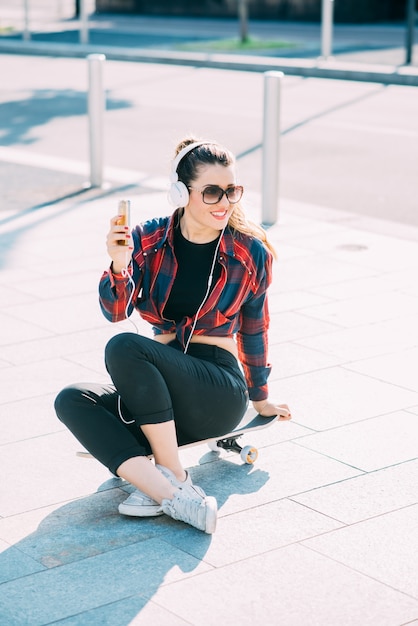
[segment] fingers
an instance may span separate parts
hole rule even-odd
[[[285,404],[281,405],[278,405],[277,410],[278,408],[279,421],[286,421],[292,419],[292,416],[289,407]]]
[[[130,227],[119,223],[121,216],[115,216],[110,221],[110,229],[107,235],[106,245],[108,253],[112,260],[113,268],[113,273],[119,273],[129,265],[132,255],[133,247]]]
[[[116,216],[111,219],[110,224],[110,228],[109,232],[107,236],[107,246],[109,247],[117,245],[123,245],[128,246],[132,245],[131,241],[132,239],[129,226],[121,223],[123,216]]]
[[[292,419],[292,416],[289,408],[287,404],[277,404],[268,400],[260,402],[253,402],[254,407],[260,415],[268,417],[274,415],[278,415],[278,421],[284,421]]]

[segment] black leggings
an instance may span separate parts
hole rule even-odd
[[[72,385],[60,392],[55,402],[55,409],[59,418],[91,454],[116,474],[119,466],[131,457],[151,455],[150,445],[140,426],[175,420],[178,445],[196,441],[230,432],[240,421],[248,406],[248,393],[244,377],[234,356],[227,351],[212,345],[193,343],[189,345],[188,353],[184,354],[176,340],[166,345],[133,333],[121,333],[112,338],[106,346],[105,361],[113,385],[88,384]]]

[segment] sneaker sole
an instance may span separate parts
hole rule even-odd
[[[131,505],[126,505],[122,502],[118,507],[119,513],[127,516],[140,517],[151,517],[160,516],[164,514],[164,513],[161,507],[138,507]]]
[[[217,518],[217,502],[215,498],[211,496],[206,496],[205,501],[207,511],[205,523],[205,533],[209,534],[213,534],[216,530]]]

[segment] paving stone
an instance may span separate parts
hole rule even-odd
[[[53,406],[56,394],[45,394],[41,396],[28,398],[22,400],[8,403],[0,407],[0,415],[5,414],[0,419],[1,426],[0,431],[0,445],[6,444],[61,431],[65,428],[56,416]]]
[[[137,605],[131,609],[138,611],[144,606],[144,596],[150,598],[161,585],[168,584],[183,577],[202,573],[210,568],[202,560],[203,554],[197,559],[179,550],[167,550],[167,545],[163,540],[152,539],[128,546],[111,550],[106,553],[76,562],[29,575],[22,579],[5,583],[0,588],[0,612],[5,623],[17,625],[27,624],[29,619],[31,626],[39,626],[127,598],[137,597]]]
[[[61,275],[56,277],[40,278],[32,280],[21,281],[18,286],[21,293],[29,300],[36,298],[40,300],[50,300],[52,294],[57,294],[62,292],[63,283]],[[71,295],[80,294],[84,293],[90,295],[97,287],[99,277],[95,271],[90,271],[77,273],[66,278],[65,283],[65,295]],[[17,304],[13,297],[13,303]]]
[[[312,306],[304,309],[300,309],[298,313],[326,322],[348,327],[359,326],[386,320],[402,318],[405,310],[408,310],[411,314],[418,311],[418,299],[401,293],[397,293],[396,298],[389,298],[387,294],[378,294],[364,295],[361,299],[361,306],[359,306],[358,297],[338,301],[320,305]]]
[[[354,361],[384,354],[395,353],[399,350],[408,349],[418,343],[418,327],[416,323],[416,316],[408,315],[402,316],[402,324],[398,319],[375,323],[353,328],[335,331],[312,337],[298,338],[298,343],[307,347],[335,355],[346,361]]]
[[[201,624],[202,615],[207,626],[219,624],[220,616],[230,615],[243,626],[250,626],[255,623],[276,624],[278,619],[287,626],[299,626],[303,624],[338,624],[342,626],[391,626],[404,623],[415,618],[418,608],[417,601],[358,572],[312,551],[304,551],[302,546],[297,545],[280,549],[234,564],[159,589],[152,599],[159,605],[167,608],[176,606],[175,613],[192,624]],[[188,598],[188,602],[178,603],[178,597]],[[216,598],[216,607],[214,611],[214,598]]]
[[[307,536],[314,536],[340,527],[341,523],[323,515],[314,512],[307,507],[296,505],[287,499],[283,499],[220,518],[217,527],[217,531],[214,535],[203,560],[217,568],[260,554],[267,553],[277,548],[300,541]],[[194,555],[195,553],[187,528],[181,529],[176,528],[164,537],[171,544]]]
[[[338,223],[338,217],[335,224],[336,216],[341,217],[341,213],[336,211],[328,213],[329,222],[319,217],[317,211],[310,205],[292,200],[291,198],[286,198],[286,210],[280,215],[280,227],[275,229],[272,227],[269,231],[272,235],[272,240],[278,243],[296,240],[301,241],[301,245],[306,249],[311,250],[306,244],[309,238],[325,233],[337,233],[342,229],[344,229],[344,225]],[[304,215],[298,215],[295,211],[301,211]],[[302,242],[302,237],[305,238]],[[257,198],[253,201],[256,202]]]
[[[12,302],[16,305],[25,306],[29,306],[31,302],[33,302],[35,298],[32,296],[22,292],[20,289],[15,289],[9,286],[8,289],[8,298],[0,301],[0,309],[6,308],[6,307],[10,306],[10,302]],[[0,284],[2,284],[1,279]]]
[[[164,534],[170,527],[170,518],[134,518],[123,516],[118,513],[118,504],[127,498],[127,493],[118,487],[119,481],[110,481],[108,489],[65,504],[11,517],[0,519],[0,537],[14,546],[12,550],[28,557],[45,568],[51,568],[74,562],[80,562],[85,559],[121,547],[141,542],[150,538]]]
[[[376,517],[345,528],[334,531],[323,536],[308,540],[303,544],[338,561],[343,564],[411,597],[418,599],[418,579],[416,575],[416,556],[418,552],[418,536],[416,529],[418,514],[418,504],[397,511]]]
[[[46,394],[56,394],[64,387],[73,382],[81,380],[93,380],[100,381],[99,376],[94,371],[70,362],[63,358],[58,359],[40,360],[35,368],[32,364],[12,366],[2,373],[2,378],[7,390],[7,396],[3,396],[3,401],[14,402]]]
[[[323,487],[292,497],[294,501],[304,504],[312,509],[348,524],[353,524],[366,519],[380,515],[415,504],[417,499],[418,469],[418,461],[415,460],[350,479],[331,485]]]
[[[135,596],[130,598],[125,598],[120,601],[105,605],[96,609],[86,611],[72,617],[64,619],[59,622],[61,626],[87,626],[117,626],[123,624],[128,624],[131,626],[190,626],[190,624],[177,616],[171,610],[167,610],[139,596]]]
[[[22,365],[55,358],[66,357],[78,354],[81,356],[84,352],[88,352],[94,350],[101,352],[103,357],[105,347],[110,338],[119,332],[128,331],[132,332],[132,327],[130,323],[126,321],[115,324],[108,323],[103,317],[103,325],[95,329],[86,330],[82,330],[70,333],[65,333],[42,339],[36,339],[18,344],[2,347],[2,354],[13,364],[18,365]],[[141,334],[145,334],[145,328],[140,319],[134,321],[141,330]]]
[[[275,313],[271,315],[269,335],[269,344],[273,345],[280,342],[285,342],[296,341],[311,336],[321,335],[338,329],[339,325],[311,318],[298,312],[284,312],[282,313]]]
[[[342,360],[337,356],[326,354],[318,350],[314,350],[291,342],[284,342],[286,343],[269,344],[269,359],[272,364],[272,370],[269,379],[269,385],[276,380],[327,368],[339,364]]]
[[[356,279],[313,288],[309,290],[321,296],[336,300],[345,300],[350,298],[368,296],[372,294],[385,293],[388,297],[388,293],[392,291],[405,293],[414,287],[416,280],[416,270],[405,269],[401,270],[381,273],[371,277]]]
[[[273,273],[273,282],[269,292],[271,294],[269,298],[269,309],[271,313],[280,313],[288,311],[296,311],[303,308],[329,302],[331,298],[324,297],[320,295],[301,290],[295,291],[289,291],[278,297],[273,297],[273,295],[280,294],[280,269],[277,273],[277,277]]]
[[[8,309],[3,309],[0,313],[0,345],[5,346],[16,343],[16,338],[19,338],[19,341],[22,342],[36,338],[51,337],[53,333],[47,329],[39,327],[34,323],[27,322],[14,318]]]
[[[412,349],[400,351],[395,354],[385,355],[352,363],[345,365],[348,369],[397,385],[401,387],[410,389],[414,391],[418,391],[418,380],[417,376],[418,366],[418,348],[412,348]]]
[[[404,411],[397,412],[334,429],[327,432],[319,433],[298,439],[298,444],[341,461],[364,471],[372,471],[414,459],[418,456],[417,444],[418,418],[414,414]]]
[[[6,309],[7,313],[25,322],[31,322],[51,331],[57,333],[69,333],[102,326],[104,318],[97,305],[97,293],[94,292],[87,296],[84,294],[61,297],[62,298],[35,302],[29,309],[12,306]]]
[[[110,475],[107,469],[97,462],[76,457],[76,452],[81,447],[67,430],[60,432],[17,442],[3,446],[0,461],[0,473],[8,479],[0,481],[0,515],[5,516],[14,515],[53,504],[62,503],[74,498],[84,497],[95,492],[103,482],[110,488],[114,486],[109,480]],[[27,473],[12,478],[10,467],[30,468]]]
[[[21,578],[39,571],[41,571],[46,568],[40,563],[21,552],[21,550],[12,546],[4,541],[0,540],[0,585],[5,582],[12,580]],[[0,518],[0,525],[2,520]]]
[[[292,242],[296,245],[303,245],[312,250],[320,251],[342,262],[351,262],[362,266],[381,270],[392,271],[411,267],[418,264],[418,251],[415,242],[403,241],[399,238],[347,228],[338,232],[320,234],[313,238],[294,239]]]
[[[335,367],[308,373],[304,375],[280,380],[280,398],[290,406],[294,422],[315,430],[326,430],[352,423],[363,421],[368,418],[388,413],[415,405],[418,394],[372,378],[346,370],[340,367]]]
[[[204,489],[206,493],[216,496],[221,518],[240,511],[250,510],[255,507],[288,497],[317,487],[336,482],[358,475],[359,471],[348,466],[289,442],[263,448],[255,465],[243,465],[236,454],[210,464],[209,471],[206,465],[194,467],[192,473],[193,481]],[[309,467],[309,472],[304,471]]]
[[[363,268],[350,263],[343,262],[333,259],[332,262],[326,257],[312,254],[310,257],[300,257],[287,261],[286,265],[282,268],[280,276],[281,290],[286,291],[292,291],[298,289],[310,289],[310,288],[337,282],[374,275],[375,271],[371,268]]]

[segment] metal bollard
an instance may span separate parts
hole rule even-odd
[[[264,106],[263,129],[262,174],[262,223],[267,226],[272,225],[277,221],[278,215],[279,166],[280,119],[280,106],[281,84],[284,76],[283,72],[275,71],[269,71],[264,73]]]
[[[88,44],[89,37],[88,28],[88,20],[86,4],[86,0],[80,0],[80,27],[79,40],[81,44]]]
[[[29,0],[24,0],[24,16],[23,35],[23,39],[24,41],[28,41],[31,39],[31,35],[29,27]]]
[[[415,25],[416,18],[415,5],[415,0],[407,0],[406,15],[407,22],[406,25],[406,42],[405,40],[406,53],[405,64],[408,65],[412,63],[414,45]]]
[[[88,94],[89,141],[90,155],[90,187],[101,187],[103,184],[103,122],[105,106],[105,97],[103,88],[102,73],[103,64],[106,58],[104,54],[91,54],[87,56],[88,64],[89,87]]]
[[[333,22],[333,18],[334,0],[322,0],[321,32],[321,55],[324,60],[328,59],[332,54],[332,40]]]

